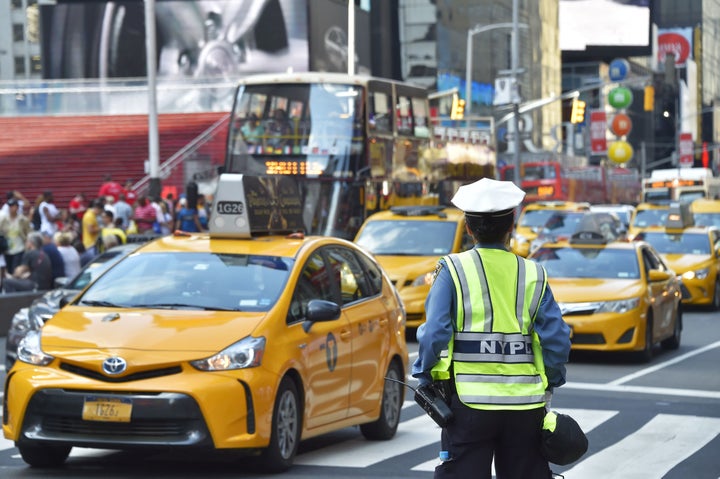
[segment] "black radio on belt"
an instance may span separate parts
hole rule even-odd
[[[444,428],[453,418],[453,414],[450,408],[443,398],[439,390],[433,385],[427,385],[416,388],[414,398],[416,402],[439,426]]]

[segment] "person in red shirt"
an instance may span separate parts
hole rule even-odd
[[[126,180],[123,190],[125,194],[125,200],[129,205],[134,206],[138,198],[137,194],[133,189],[133,180],[131,179]]]
[[[68,206],[68,210],[73,219],[77,221],[81,222],[84,214],[88,207],[87,201],[86,197],[84,193],[78,193],[71,199]]]
[[[104,198],[111,195],[114,199],[114,202],[118,200],[119,196],[124,190],[122,186],[117,182],[113,180],[111,175],[105,175],[105,179],[98,192],[98,198]]]
[[[135,209],[134,218],[137,228],[139,234],[153,233],[153,223],[156,221],[157,215],[155,208],[146,196],[140,196],[138,199],[138,204]]]

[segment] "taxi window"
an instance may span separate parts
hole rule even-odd
[[[633,222],[633,226],[638,227],[663,226],[666,221],[668,210],[664,209],[651,209],[647,210],[641,210],[637,211]]]
[[[339,283],[342,301],[342,305],[347,305],[367,297],[371,295],[371,291],[367,284],[364,272],[357,258],[353,252],[345,248],[337,247],[327,247],[327,252],[331,270],[339,272]]]
[[[368,286],[370,295],[376,295],[382,293],[382,273],[379,267],[368,258],[362,255],[358,255],[359,259],[363,266],[366,272],[367,286]]]
[[[288,323],[300,322],[305,320],[307,310],[307,306],[310,300],[317,299],[332,301],[336,302],[332,286],[332,281],[325,264],[323,257],[319,252],[314,252],[302,269],[292,298],[287,320]]]
[[[549,278],[587,278],[610,279],[640,279],[640,272],[638,260],[634,250],[599,248],[552,248],[542,247],[533,254],[531,259],[544,266]]]

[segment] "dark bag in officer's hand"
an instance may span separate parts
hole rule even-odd
[[[434,385],[430,384],[421,386],[416,389],[414,398],[417,404],[441,427],[445,427],[453,420],[453,414],[450,408]]]
[[[567,465],[578,460],[587,452],[588,446],[588,439],[577,422],[570,416],[552,411],[546,413],[543,424],[541,444],[541,448],[544,458],[555,465]]]

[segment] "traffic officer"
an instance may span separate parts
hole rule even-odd
[[[442,461],[435,471],[435,478],[491,478],[493,457],[497,479],[552,478],[548,462],[541,453],[541,427],[553,388],[565,383],[565,367],[570,351],[570,329],[564,321],[548,284],[544,268],[509,251],[509,241],[514,222],[514,212],[524,198],[525,193],[511,182],[485,178],[459,188],[452,200],[454,205],[465,212],[467,230],[475,242],[474,249],[446,256],[439,261],[425,305],[427,321],[418,330],[419,353],[411,374],[419,380],[419,389],[442,385],[441,389],[446,391],[454,419],[441,430]]]

